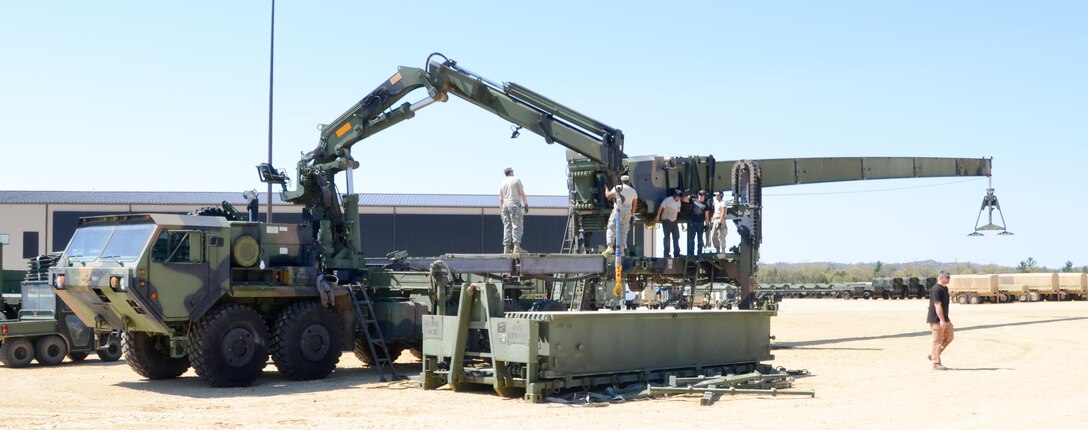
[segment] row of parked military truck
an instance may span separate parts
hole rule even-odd
[[[959,304],[1004,303],[1013,301],[1030,302],[1045,300],[1051,301],[1064,300],[1088,300],[1088,273],[1016,273],[1012,274],[990,274],[956,275],[951,276],[948,286],[951,299]],[[831,283],[821,284],[763,284],[756,290],[759,296],[775,296],[783,298],[897,299],[927,298],[932,287],[937,281],[936,277],[921,278],[881,277],[868,282]]]

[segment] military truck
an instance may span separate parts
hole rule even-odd
[[[11,368],[25,367],[35,359],[42,365],[55,365],[61,363],[66,355],[71,361],[83,361],[93,350],[102,361],[110,362],[118,360],[123,355],[119,334],[108,329],[95,330],[84,325],[68,306],[58,298],[46,279],[22,281],[21,286],[21,306],[16,319],[7,319],[0,321],[0,362]]]
[[[366,294],[383,328],[389,346],[398,354],[403,348],[419,348],[418,320],[426,310],[424,297],[430,286],[425,274],[398,274],[382,270],[340,271],[338,280],[334,274],[319,272],[314,234],[309,226],[228,220],[218,216],[139,214],[82,218],[58,266],[53,269],[53,282],[58,295],[73,306],[81,318],[103,328],[123,328],[127,361],[135,372],[149,379],[176,378],[193,366],[198,376],[212,386],[248,386],[260,375],[270,354],[280,372],[296,380],[323,378],[333,371],[343,350],[359,346],[359,355],[372,356],[363,337],[352,343],[356,319],[351,294]],[[397,285],[397,288],[375,288],[367,293],[330,287],[337,282],[356,285]]]

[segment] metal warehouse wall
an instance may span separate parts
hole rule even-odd
[[[397,214],[393,215],[369,215],[382,218],[368,223],[367,214],[363,216],[364,234],[370,233],[370,240],[364,240],[367,255],[382,255],[389,250],[405,250],[414,256],[429,256],[447,253],[502,253],[502,233],[501,217],[494,215],[441,215]],[[560,252],[567,217],[559,216],[539,216],[527,215],[525,219],[525,231],[523,235],[523,248],[535,252]]]
[[[360,214],[360,222],[364,253],[369,256],[379,257],[396,250],[407,250],[411,256],[431,256],[446,253],[500,253],[502,249],[502,226],[499,216],[482,214],[471,215],[429,214],[395,214]],[[524,248],[534,252],[556,252],[560,250],[566,220],[566,216],[528,215],[525,219]],[[53,213],[51,249],[59,251],[64,249],[74,233],[79,217],[129,213],[121,211],[58,211]],[[277,223],[295,224],[303,221],[300,213],[276,213],[274,218]],[[595,243],[603,243],[603,233],[594,238]]]
[[[412,256],[432,256],[447,253],[500,253],[502,249],[502,224],[495,208],[415,208],[369,207],[360,217],[363,251],[367,256],[380,257],[392,251],[405,250]],[[21,241],[24,231],[38,231],[38,254],[63,250],[73,235],[80,217],[117,214],[154,212],[161,213],[184,213],[195,208],[174,205],[159,209],[145,205],[141,207],[118,205],[81,205],[87,210],[77,210],[76,205],[52,205],[21,205],[35,209],[33,216],[12,210],[14,204],[2,207],[4,215],[4,233],[10,233],[13,244],[4,247],[3,269],[25,271]],[[523,248],[532,252],[560,252],[566,220],[565,210],[551,210],[542,214],[526,215]],[[277,223],[296,224],[302,222],[302,213],[278,209],[274,218]],[[605,236],[603,232],[591,237],[590,246],[598,248],[603,246]],[[634,228],[634,243],[639,244],[645,240],[644,229]]]

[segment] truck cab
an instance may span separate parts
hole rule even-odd
[[[173,336],[184,335],[188,323],[204,314],[226,294],[244,301],[248,292],[258,288],[265,297],[271,292],[288,298],[316,294],[310,281],[316,277],[316,264],[304,257],[311,241],[308,229],[293,225],[230,221],[222,217],[162,214],[135,214],[83,218],[56,267],[51,269],[52,283],[58,294],[87,325]]]

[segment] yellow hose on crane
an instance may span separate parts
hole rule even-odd
[[[622,279],[622,261],[620,257],[617,257],[615,267],[616,265],[615,274],[616,280],[615,285],[613,289],[613,294],[618,298],[623,296],[624,289]]]

